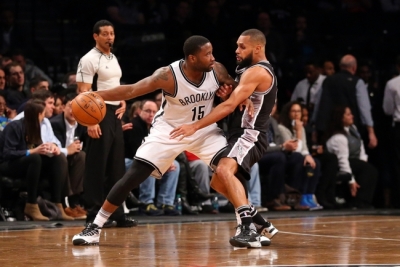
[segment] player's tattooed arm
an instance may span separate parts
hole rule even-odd
[[[168,81],[170,73],[170,68],[168,67],[163,67],[158,69],[153,73],[152,77],[154,82],[157,82],[161,80],[164,81]]]
[[[215,62],[214,66],[214,70],[217,76],[218,82],[219,80],[220,85],[226,84],[227,85],[231,85],[233,86],[233,90],[237,85],[237,81],[236,83],[234,80],[229,74],[225,66],[218,62]]]

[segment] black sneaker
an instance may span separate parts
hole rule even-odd
[[[142,207],[140,207],[140,212],[146,215],[151,216],[159,216],[164,214],[164,212],[163,210],[158,208],[152,203],[145,205]]]
[[[82,231],[82,232],[76,235],[75,234],[72,240],[73,244],[74,245],[98,245],[101,232],[101,228],[97,226],[98,225],[92,223],[88,223],[86,227]]]
[[[234,237],[230,238],[230,244],[235,247],[246,247],[257,248],[261,247],[260,239],[260,235],[253,229],[246,225],[238,225],[237,228],[236,234]]]
[[[138,221],[126,216],[125,216],[121,219],[116,221],[117,225],[115,226],[120,227],[125,227],[125,228],[137,226],[138,225]]]
[[[264,225],[260,226],[256,225],[257,231],[261,236],[265,236],[270,239],[271,239],[279,232],[278,229],[273,226],[271,222],[267,221],[266,222]]]
[[[164,215],[171,216],[176,216],[181,215],[178,210],[176,210],[174,206],[170,205],[162,205],[162,209],[164,213]]]

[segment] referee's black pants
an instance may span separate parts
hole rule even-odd
[[[115,183],[123,176],[125,171],[124,158],[124,144],[121,120],[118,119],[114,112],[120,107],[106,104],[106,114],[103,121],[99,123],[102,134],[99,139],[94,139],[88,136],[86,151],[85,176],[83,184],[85,207],[88,211],[86,221],[92,223],[104,202],[108,193]],[[123,207],[121,205],[112,215],[109,219],[116,220],[120,220],[124,215]]]

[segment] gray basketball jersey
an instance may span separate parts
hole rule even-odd
[[[201,81],[199,84],[195,84],[186,77],[183,71],[183,60],[172,62],[169,66],[173,74],[175,82],[175,90],[173,95],[163,91],[163,98],[160,110],[157,113],[153,121],[154,122],[160,119],[175,127],[185,124],[189,124],[199,120],[211,112],[213,105],[215,94],[219,87],[219,83],[214,70],[204,73]]]

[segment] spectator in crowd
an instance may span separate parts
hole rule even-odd
[[[7,125],[10,120],[7,113],[7,109],[6,102],[4,96],[0,95],[0,131],[3,131],[4,127]]]
[[[84,151],[82,150],[83,142],[86,138],[86,128],[76,122],[76,121],[72,114],[71,102],[76,96],[75,92],[66,96],[62,105],[65,106],[64,111],[50,119],[54,134],[60,142],[62,148],[67,150],[68,172],[67,186],[68,192],[68,202],[69,206],[65,208],[66,214],[77,219],[86,219],[86,212],[81,207],[79,202],[81,194],[83,193],[83,182],[85,166],[85,159],[86,155]]]
[[[26,115],[23,119],[14,121],[9,123],[1,135],[0,141],[1,161],[0,168],[2,174],[9,176],[13,178],[24,177],[27,184],[28,198],[23,212],[33,220],[38,221],[50,220],[41,214],[37,202],[39,182],[42,174],[45,174],[49,179],[51,186],[51,192],[52,200],[60,210],[63,220],[73,220],[73,218],[66,215],[61,202],[63,196],[62,191],[66,181],[66,164],[62,164],[62,155],[59,148],[53,143],[47,142],[41,138],[41,125],[45,117],[45,104],[42,100],[35,99],[28,102],[25,108]]]
[[[76,72],[69,72],[65,74],[62,80],[62,86],[66,89],[70,87],[72,85],[76,85]]]
[[[6,83],[5,74],[4,70],[1,67],[0,69],[0,90],[4,90],[5,88]]]
[[[329,60],[325,60],[323,63],[321,73],[326,76],[330,76],[334,74],[335,74],[335,67],[333,62]]]
[[[12,109],[17,110],[20,105],[26,101],[29,97],[27,91],[24,91],[25,77],[23,70],[20,64],[16,63],[17,62],[12,62],[5,67],[5,72],[7,84],[6,91],[6,101],[8,106]]]
[[[343,185],[349,188],[347,189],[346,200],[351,207],[360,208],[372,208],[371,204],[373,199],[378,175],[376,168],[367,162],[368,157],[365,153],[364,145],[359,132],[354,124],[353,116],[349,107],[336,107],[333,111],[328,134],[329,138],[326,145],[329,152],[336,154],[339,162],[339,169],[340,171],[351,175],[351,179],[348,185]]]
[[[388,81],[385,86],[383,106],[384,112],[388,115],[392,116],[393,126],[393,132],[392,137],[390,143],[393,148],[394,146],[395,156],[395,168],[396,172],[394,184],[395,188],[392,193],[397,194],[400,190],[400,128],[400,75],[398,75]],[[396,66],[398,74],[400,74],[400,56],[398,56],[396,62]],[[400,208],[400,200],[398,197],[395,204],[396,208]]]
[[[259,166],[261,179],[261,183],[267,186],[261,186],[265,190],[263,194],[265,201],[265,205],[269,210],[276,211],[282,211],[291,210],[291,207],[285,204],[285,187],[286,177],[288,177],[288,182],[297,179],[302,179],[304,158],[300,153],[295,152],[298,146],[298,141],[294,139],[291,139],[284,141],[279,129],[278,123],[274,117],[277,108],[276,103],[271,113],[269,129],[267,131],[267,135],[269,144],[267,151],[259,161]],[[304,209],[308,210],[309,206],[303,207],[299,205],[294,209]]]
[[[61,95],[56,95],[55,98],[54,103],[54,107],[53,116],[59,115],[59,114],[63,113],[64,107],[65,109],[65,104],[63,104],[63,97],[59,96]]]
[[[377,139],[375,135],[373,119],[371,113],[371,106],[367,90],[363,81],[355,75],[357,68],[357,62],[354,56],[350,55],[344,55],[340,62],[340,67],[341,71],[333,75],[326,78],[323,84],[320,101],[317,102],[313,117],[313,121],[315,121],[317,130],[322,133],[326,131],[330,115],[333,109],[338,106],[348,106],[351,110],[354,117],[354,122],[363,137],[363,140],[369,140],[368,147],[373,148],[377,146]]]
[[[188,38],[192,35],[193,27],[193,21],[191,15],[191,10],[192,8],[188,0],[179,0],[174,7],[174,13],[167,22],[166,30],[165,31],[166,35],[169,54],[169,60],[175,60],[181,56],[181,44]]]
[[[302,179],[293,176],[291,181],[287,181],[288,185],[298,190],[302,193],[302,205],[311,207],[309,209],[319,209],[322,207],[315,201],[314,196],[320,174],[320,163],[311,156],[308,149],[306,136],[302,121],[301,120],[301,103],[293,101],[286,104],[282,109],[280,117],[279,131],[282,135],[284,142],[293,139],[297,140],[298,143],[295,152],[299,152],[303,157],[303,172]]]
[[[184,153],[188,163],[189,167],[190,174],[196,182],[198,186],[200,192],[191,192],[197,195],[197,198],[200,198],[200,195],[206,196],[205,197],[199,204],[201,205],[201,213],[210,213],[215,214],[219,212],[212,205],[210,198],[215,195],[210,194],[210,182],[212,174],[210,167],[195,155],[187,151],[184,152]],[[194,199],[193,195],[191,198]],[[208,195],[208,199],[206,198]],[[182,167],[181,170],[182,172]]]
[[[159,110],[161,107],[162,102],[163,98],[163,95],[161,90],[160,92],[158,92],[155,96],[154,100],[156,103]]]
[[[324,143],[319,143],[315,126],[310,124],[309,121],[308,110],[306,106],[302,106],[302,117],[301,117],[307,138],[307,145],[309,150],[314,158],[318,159],[321,163],[321,175],[318,182],[315,194],[319,204],[328,209],[332,209],[336,207],[336,202],[335,198],[336,194],[337,172],[338,168],[338,161],[336,155],[328,152],[324,147]]]
[[[29,82],[36,77],[41,77],[47,80],[49,84],[49,87],[52,87],[53,83],[51,78],[42,70],[37,66],[30,60],[25,57],[24,53],[20,50],[16,50],[12,52],[12,60],[16,62],[21,66],[24,71],[26,81]],[[28,90],[28,83],[26,83],[25,86],[25,90]]]
[[[0,61],[0,69],[1,69],[5,70],[4,69],[8,64],[12,63],[12,62],[11,58],[10,58],[6,56],[5,56],[1,58]]]
[[[29,95],[30,95],[39,90],[49,90],[49,84],[47,80],[39,76],[29,81]],[[21,113],[24,110],[26,102],[25,102],[21,104],[17,110],[17,113]]]
[[[308,110],[312,115],[314,107],[321,90],[322,84],[326,77],[320,73],[320,69],[317,63],[309,61],[304,67],[306,78],[298,82],[295,88],[291,97],[291,101],[298,101],[306,106]]]
[[[174,203],[180,167],[179,163],[175,160],[174,162],[168,170],[162,177],[160,180],[159,190],[157,196],[157,202],[155,206],[154,200],[156,188],[156,179],[151,177],[140,184],[139,191],[139,201],[145,204],[141,209],[144,214],[154,216],[165,214],[166,215],[178,215],[178,211],[175,210]],[[132,163],[137,150],[142,143],[144,138],[148,135],[153,119],[158,109],[156,103],[151,100],[143,100],[140,107],[141,111],[139,116],[133,118],[132,123],[134,126],[132,130],[124,131],[125,147],[125,158],[132,160],[128,163],[125,164],[128,169]]]
[[[0,16],[0,54],[8,54],[12,48],[23,48],[27,45],[27,41],[25,38],[25,33],[21,31],[21,29],[15,24],[14,13],[11,9],[2,9]]]

